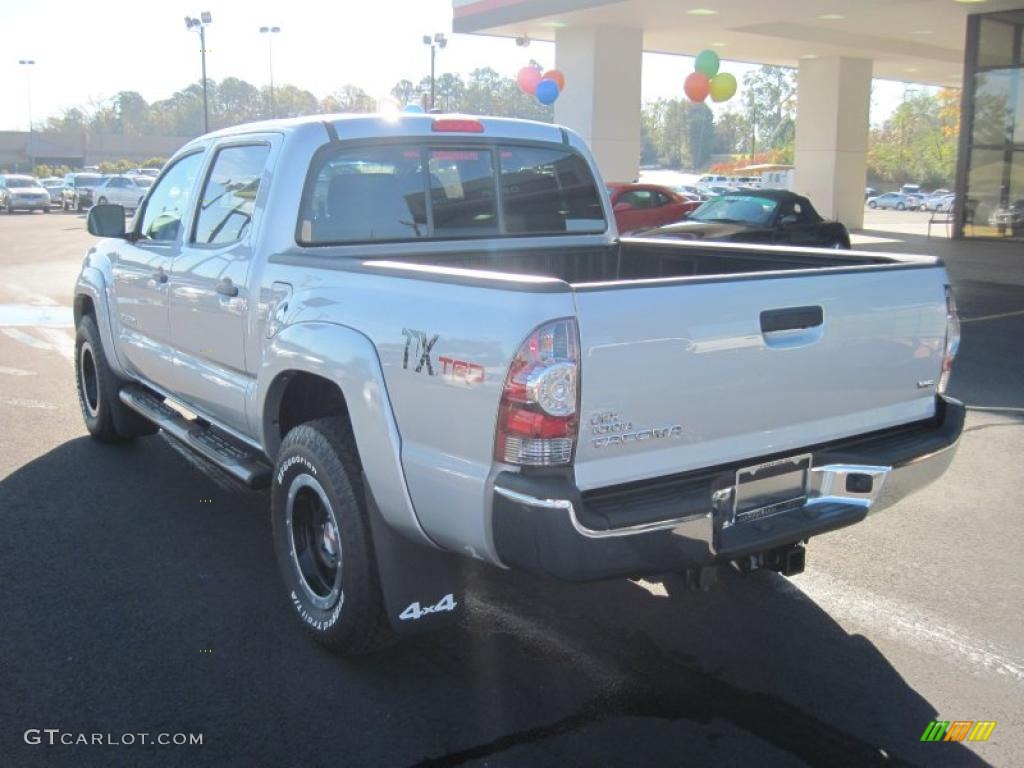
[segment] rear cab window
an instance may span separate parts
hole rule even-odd
[[[340,144],[318,154],[311,167],[303,197],[296,237],[300,245],[325,245],[427,239],[463,239],[509,236],[602,233],[607,229],[599,191],[585,159],[566,147],[554,146],[425,142],[394,144]]]

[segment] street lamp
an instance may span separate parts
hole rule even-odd
[[[27,149],[30,167],[29,172],[31,175],[34,171],[33,142],[33,128],[32,113],[31,90],[31,68],[35,65],[35,61],[31,59],[20,59],[19,65],[25,66],[26,76],[28,113],[29,135],[28,145]]]
[[[204,133],[209,132],[206,66],[205,27],[212,22],[211,12],[205,11],[200,14],[200,18],[185,17],[186,30],[198,30],[201,44],[202,78],[203,98],[204,120]]]
[[[272,43],[273,35],[281,32],[280,26],[260,26],[259,33],[267,35],[268,43],[269,70],[270,78],[269,94],[270,114],[271,118],[275,117],[274,98],[273,62],[272,49]]]
[[[435,33],[432,38],[430,35],[424,35],[422,39],[424,44],[430,46],[431,56],[431,66],[430,81],[431,85],[430,104],[430,109],[434,110],[436,89],[435,84],[435,61],[436,49],[441,48],[445,48],[447,44],[447,39],[443,33]]]

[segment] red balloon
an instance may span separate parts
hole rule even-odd
[[[549,79],[554,81],[558,87],[559,92],[563,91],[565,86],[565,78],[563,73],[556,69],[552,69],[543,73],[543,79]]]
[[[684,90],[688,98],[695,102],[703,102],[708,96],[710,89],[710,80],[703,72],[694,72],[686,77],[684,84]]]
[[[537,85],[542,78],[541,72],[538,68],[531,66],[525,66],[518,71],[517,76],[517,84],[521,91],[531,95],[535,93]]]

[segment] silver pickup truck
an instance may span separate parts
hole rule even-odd
[[[464,603],[456,554],[570,581],[674,572],[705,588],[721,563],[798,574],[808,538],[855,523],[939,476],[953,459],[965,409],[944,394],[960,333],[945,270],[931,257],[618,238],[602,182],[583,140],[560,126],[512,120],[412,114],[396,116],[323,116],[239,126],[194,139],[167,164],[128,229],[120,206],[93,206],[88,231],[104,238],[88,250],[75,291],[77,385],[88,432],[105,443],[163,431],[250,487],[269,489],[276,555],[295,614],[314,637],[344,654],[360,654],[457,617]]]

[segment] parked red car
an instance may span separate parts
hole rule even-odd
[[[690,200],[665,187],[656,185],[636,183],[611,183],[607,185],[610,195],[616,222],[620,234],[628,233],[635,230],[660,226],[680,221],[700,206],[700,202]]]

